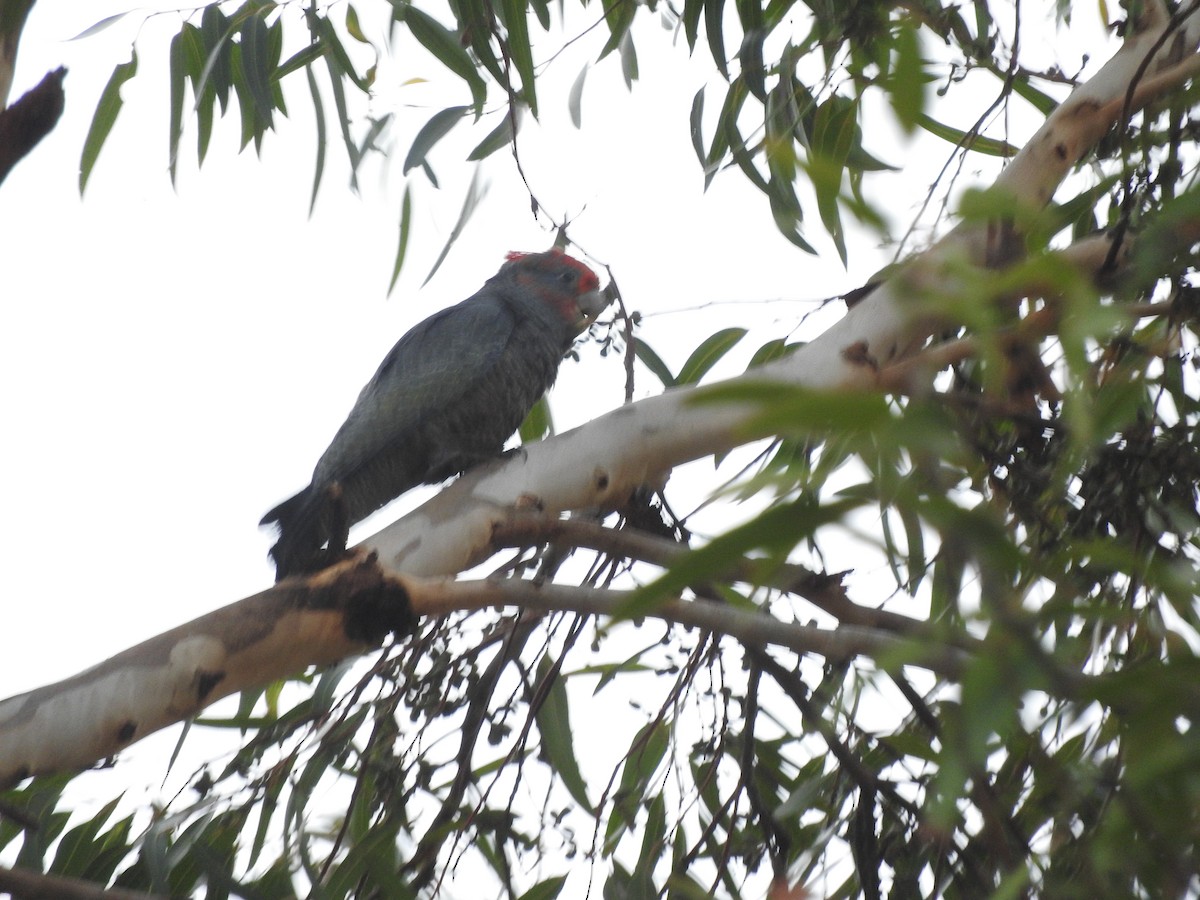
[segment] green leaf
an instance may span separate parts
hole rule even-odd
[[[469,107],[464,106],[454,106],[440,111],[430,118],[417,134],[406,157],[402,171],[406,175],[411,169],[425,162],[425,157],[435,144],[448,134],[464,117]]]
[[[550,4],[550,0],[530,0],[529,6],[534,12],[543,30],[549,30],[551,26]]]
[[[116,66],[99,99],[82,151],[80,167],[80,191],[82,195],[100,152],[117,118],[123,103],[120,93],[121,87],[137,73],[137,55],[134,49],[129,62]]]
[[[466,82],[472,97],[472,104],[477,119],[482,113],[487,91],[486,83],[480,75],[476,65],[455,34],[432,17],[408,3],[394,3],[394,19],[406,24],[414,38],[432,55],[448,69]]]
[[[500,0],[504,22],[507,28],[507,46],[513,62],[521,78],[523,99],[536,119],[538,112],[537,107],[534,64],[528,28],[527,11],[525,0]]]
[[[506,111],[501,122],[474,148],[470,152],[466,158],[470,161],[479,161],[512,143],[514,134],[513,127],[514,114],[510,111]],[[521,109],[517,109],[515,116],[519,126]]]
[[[646,787],[658,768],[668,748],[670,732],[668,727],[663,721],[653,721],[642,727],[634,738],[626,755],[618,788],[614,796],[614,805],[606,831],[605,848],[612,848],[622,833],[634,824],[637,814],[640,810]]]
[[[271,71],[269,61],[268,28],[261,15],[251,15],[243,22],[240,34],[241,69],[248,95],[252,101],[256,127],[256,137],[260,137],[264,130],[271,127],[272,122],[273,104],[269,81]]]
[[[911,134],[918,126],[925,107],[925,77],[917,24],[909,18],[900,19],[895,42],[895,60],[893,64],[889,95],[894,110],[901,126],[906,133]]]
[[[803,496],[795,501],[772,507],[754,519],[693,550],[654,581],[635,589],[615,614],[615,618],[635,618],[649,614],[664,600],[680,593],[691,585],[708,581],[717,576],[727,576],[752,549],[762,549],[782,558],[804,539],[812,537],[818,529],[832,523],[843,521],[849,514],[867,503],[863,499],[850,497],[824,504],[818,503],[815,498]]]
[[[726,154],[731,144],[730,135],[735,133],[740,141],[740,133],[737,128],[737,120],[748,94],[744,83],[739,76],[731,82],[720,112],[714,133],[713,140],[706,158],[705,169],[705,189],[707,189]]]
[[[631,875],[632,883],[644,891],[644,895],[647,899],[659,896],[653,885],[653,872],[661,858],[666,845],[667,828],[666,824],[665,801],[661,792],[650,799],[649,803],[644,805],[647,814],[643,829],[642,844],[637,863]]]
[[[614,2],[606,3],[604,7],[604,12],[606,23],[609,27],[610,35],[597,59],[602,59],[619,48],[628,35],[630,27],[636,15],[637,3],[632,0],[614,0]]]
[[[692,353],[681,369],[675,383],[681,385],[698,383],[709,370],[746,335],[747,330],[739,327],[731,327],[717,332],[705,339]]]
[[[394,260],[393,269],[386,296],[390,296],[399,278],[406,255],[411,226],[412,203],[411,198],[411,184],[406,186],[402,202],[397,251]]]
[[[203,78],[207,54],[204,42],[204,35],[201,29],[186,22],[181,32],[183,53],[183,66],[187,77],[191,80],[197,121],[197,161],[202,165],[206,156],[212,133],[216,100],[216,93],[211,84],[204,85]],[[175,160],[177,151],[173,150],[171,156]],[[178,130],[182,133],[182,122]]]
[[[316,127],[316,157],[309,211],[310,218],[313,212],[324,170],[326,141],[326,122],[323,101],[315,76],[310,65],[305,67],[306,78],[313,104],[314,116]]]
[[[792,183],[772,178],[769,184],[768,198],[772,215],[778,230],[790,242],[807,253],[816,255],[816,249],[805,240],[801,231],[802,211]]]
[[[550,679],[544,700],[537,711],[536,720],[547,762],[557,774],[572,797],[581,807],[589,812],[593,810],[574,750],[567,693],[563,677],[554,668],[548,657],[542,656],[537,668],[540,684]]]
[[[371,46],[371,42],[367,38],[362,30],[358,14],[353,4],[348,4],[346,9],[345,20],[346,29],[349,34],[361,43]]]
[[[122,798],[120,795],[103,806],[95,816],[64,834],[49,871],[59,875],[81,878],[85,876],[104,848],[103,844],[97,842],[98,835]]]
[[[339,73],[347,77],[364,93],[370,93],[370,83],[367,78],[359,75],[332,22],[327,18],[318,18],[317,32],[327,51],[325,56],[336,59]]]
[[[447,241],[430,271],[424,280],[423,285],[428,283],[436,273],[466,226],[479,203],[486,194],[487,190],[486,185],[480,182],[481,169],[476,167],[458,218]]]
[[[638,77],[638,66],[636,50],[631,34],[627,32],[619,42],[619,51],[622,73],[627,89],[632,90],[632,84]]]
[[[803,345],[798,343],[787,343],[785,339],[780,338],[771,340],[761,346],[753,355],[747,366],[747,371],[789,355]]]
[[[569,93],[568,102],[568,107],[571,120],[575,128],[581,128],[581,102],[583,89],[589,66],[585,64],[573,83]]]
[[[566,876],[562,875],[549,878],[535,885],[523,893],[517,900],[556,900],[565,884]]]
[[[533,406],[517,430],[522,444],[529,443],[542,439],[554,432],[552,417],[545,394]]]
[[[506,83],[506,76],[492,47],[491,42],[495,32],[494,8],[490,0],[457,0],[455,7],[465,42],[469,44],[486,70],[501,84]]]
[[[704,10],[706,34],[711,54],[722,76],[728,81],[730,78],[724,44],[724,29],[723,14],[724,0],[704,0]]]
[[[182,31],[170,41],[169,56],[169,161],[168,168],[171,184],[175,186],[179,145],[182,132],[182,120],[186,71],[184,36]],[[185,24],[184,28],[191,27]]]
[[[689,115],[689,131],[694,151],[702,167],[707,167],[706,153],[703,144],[703,114],[705,95],[705,88],[701,87],[694,96]]]
[[[265,789],[258,805],[258,822],[251,848],[248,865],[253,866],[265,845],[269,826],[277,808],[280,795],[287,782],[287,775],[296,756],[289,756],[274,768],[266,780]]]
[[[194,94],[198,97],[208,90],[210,84],[219,102],[223,115],[227,109],[230,90],[232,86],[232,52],[231,37],[237,26],[214,5],[205,8],[201,21],[201,35],[206,57],[202,72],[194,88]]]
[[[1003,158],[1009,158],[1017,152],[1016,148],[1004,141],[968,133],[935,120],[922,112],[917,121],[919,127],[948,142],[985,155]]]
[[[411,895],[396,872],[397,836],[400,827],[398,821],[387,821],[373,827],[332,869],[325,887],[330,895],[336,897],[357,896],[359,883],[387,885],[379,895],[400,898]],[[373,896],[376,891],[369,891]]]
[[[1018,76],[1013,83],[1013,91],[1028,102],[1040,113],[1044,116],[1049,116],[1059,105],[1057,100],[1033,86],[1030,82],[1028,76]]]
[[[761,7],[756,0],[752,3],[739,4],[739,10],[749,11],[754,22],[743,22],[744,36],[738,52],[738,56],[741,73],[752,95],[762,101],[766,96],[766,69],[763,56],[763,45],[767,35],[767,30],[761,27]]]
[[[68,40],[68,42],[76,41],[90,37],[105,30],[130,13],[127,11],[107,16],[103,18]],[[33,0],[29,0],[29,6],[26,11],[33,6]]]
[[[684,0],[684,9],[682,18],[686,40],[690,51],[694,51],[699,29],[699,21],[704,9],[704,0]]]
[[[849,154],[857,139],[857,103],[835,94],[817,108],[813,126],[811,153],[807,169],[817,200],[818,210],[823,224],[835,244],[843,265],[847,264],[847,252],[839,205],[843,175]]]
[[[272,72],[271,76],[272,82],[277,82],[289,74],[309,65],[319,59],[325,52],[324,46],[320,41],[316,40],[292,55]]]
[[[634,352],[637,357],[660,381],[666,389],[674,386],[678,383],[667,366],[652,348],[642,339],[634,338]]]
[[[360,161],[357,148],[349,131],[349,115],[343,82],[345,74],[341,56],[337,53],[327,52],[324,56],[329,74],[335,103],[335,109],[343,140],[351,165],[351,187],[357,191],[357,171]],[[333,27],[326,20],[322,20],[320,27],[323,33]]]
[[[264,132],[260,125],[259,119],[256,113],[255,102],[249,91],[249,84],[244,74],[242,64],[242,48],[240,44],[233,44],[230,50],[232,81],[238,103],[241,128],[239,149],[244,149],[253,140],[261,150],[261,138]]]

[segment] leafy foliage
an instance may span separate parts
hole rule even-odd
[[[916,297],[975,342],[926,398],[828,397],[764,382],[705,388],[697,402],[737,402],[758,410],[757,431],[778,437],[733,478],[725,497],[759,501],[744,523],[691,546],[690,525],[663,496],[638,496],[607,519],[604,546],[564,566],[565,542],[517,550],[497,575],[537,582],[570,574],[585,588],[639,583],[624,621],[496,610],[426,622],[417,636],[352,669],[343,666],[246,701],[236,718],[200,724],[247,733],[235,758],[195,774],[192,795],[163,810],[113,821],[115,803],[77,824],[58,805],[63,780],[38,781],[0,799],[39,828],[0,818],[0,848],[21,838],[19,865],[171,894],[338,897],[431,895],[457,874],[470,884],[483,872],[510,897],[550,898],[602,884],[603,897],[763,896],[769,885],[807,885],[821,897],[1165,897],[1196,893],[1200,803],[1198,545],[1200,533],[1197,354],[1200,313],[1190,238],[1198,214],[1191,95],[1159,106],[1114,132],[1049,212],[1022,210],[989,192],[964,198],[966,220],[1017,222],[1029,256],[1004,271],[971,271],[952,294]],[[1002,105],[1019,100],[1046,114],[1064,75],[1024,69],[990,5],[689,0],[645,5],[622,0],[582,11],[603,34],[598,59],[617,52],[626,84],[636,81],[638,20],[657,12],[693,52],[707,51],[722,80],[696,93],[688,123],[704,179],[733,168],[765,196],[765,209],[791,243],[811,252],[812,218],[848,262],[846,212],[881,231],[885,213],[862,187],[882,167],[866,110],[888,109],[898,128],[944,139],[956,155],[1010,156],[1010,145],[975,126],[952,125],[935,99],[971,73],[988,75]],[[243,147],[261,144],[285,109],[282,81],[303,68],[317,120],[316,196],[324,165],[328,90],[352,172],[377,143],[388,117],[352,123],[348,95],[370,92],[384,53],[352,5],[305,9],[300,43],[286,5],[250,2],[186,12],[170,49],[172,174],[182,134],[193,127],[203,162],[216,117],[237,103]],[[384,9],[392,36],[406,32],[464,87],[463,102],[433,113],[403,154],[403,173],[437,182],[430,159],[455,128],[489,128],[469,158],[516,146],[523,112],[538,118],[543,44],[558,16],[547,2],[458,0],[445,12],[394,0]],[[822,659],[640,619],[679,595],[761,616],[780,627],[811,620],[845,634],[887,638],[880,653]],[[1124,237],[1140,231],[1132,277],[1097,288],[1045,249],[1101,228]],[[676,373],[634,334],[632,353],[664,387],[700,384],[747,336],[731,326],[700,342]],[[137,74],[136,55],[113,71],[83,150],[82,188],[121,109],[120,87]],[[848,532],[890,584],[826,570],[825,559]],[[391,283],[398,277],[416,215],[406,189]],[[776,336],[753,355],[755,365],[785,356],[794,345]],[[538,409],[521,431],[529,439],[551,430],[547,409]],[[460,233],[482,192],[473,182],[453,235]],[[586,67],[567,101],[578,127]],[[1039,334],[1020,327],[1036,311],[1055,325]],[[377,61],[363,69],[347,46],[352,41]],[[331,818],[321,802],[343,797]]]

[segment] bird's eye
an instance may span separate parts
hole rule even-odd
[[[568,285],[574,284],[577,278],[577,274],[570,271],[566,271],[561,273],[559,277],[563,284]]]

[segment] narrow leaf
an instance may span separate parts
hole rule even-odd
[[[525,0],[500,0],[508,33],[507,42],[509,52],[521,78],[523,99],[536,119],[538,113],[535,86],[535,72],[528,27],[527,12]]]
[[[405,23],[413,37],[444,66],[466,82],[472,97],[472,102],[477,118],[482,112],[487,90],[486,85],[469,53],[465,50],[457,36],[435,19],[417,8],[406,3],[395,5],[394,19]]]
[[[535,885],[523,893],[517,900],[556,900],[565,884],[566,875],[551,877]]]
[[[542,439],[554,433],[552,417],[546,397],[543,395],[534,405],[521,424],[518,430],[518,434],[522,444],[529,443]]]
[[[685,0],[682,18],[685,35],[690,52],[694,51],[698,35],[699,21],[704,8],[704,0]]]
[[[230,89],[232,85],[232,55],[231,38],[236,26],[215,6],[209,6],[204,11],[201,22],[201,35],[206,54],[206,60],[201,74],[194,86],[194,95],[199,96],[206,91],[210,83],[217,96],[223,115],[227,108]]]
[[[825,525],[842,521],[853,511],[863,506],[866,501],[858,498],[844,498],[821,505],[814,498],[802,497],[793,502],[772,507],[756,518],[721,535],[707,544],[696,548],[657,579],[634,590],[616,613],[615,618],[635,618],[649,614],[665,599],[678,594],[690,585],[725,576],[753,549],[762,549],[782,555]]]
[[[486,194],[488,188],[480,180],[481,169],[476,167],[461,210],[458,218],[447,241],[430,271],[426,277],[423,285],[428,283],[436,273],[466,226],[479,203]]]
[[[111,76],[99,99],[82,151],[80,167],[80,193],[83,193],[98,156],[119,114],[123,101],[120,95],[121,87],[135,75],[137,70],[137,57],[135,49],[128,63],[121,64],[115,67]]]
[[[335,108],[342,137],[351,165],[351,187],[357,191],[357,171],[360,160],[357,148],[349,131],[349,115],[343,81],[345,73],[340,57],[335,53],[326,53],[325,58],[330,77],[331,86],[334,96]]]
[[[682,367],[676,381],[678,385],[698,383],[709,370],[746,335],[747,330],[739,327],[733,327],[716,332],[705,340],[696,348]]]
[[[730,78],[724,44],[723,10],[724,0],[704,0],[704,9],[706,33],[710,50],[719,71],[726,80]]]
[[[362,29],[357,11],[351,3],[347,5],[345,20],[346,29],[349,34],[361,43],[370,45],[370,41],[366,37]]]
[[[933,119],[924,113],[917,118],[919,126],[930,133],[948,142],[985,155],[1006,158],[1016,155],[1016,148],[1004,141],[986,137],[978,134],[971,134]]]
[[[203,164],[211,138],[217,94],[210,85],[202,90],[202,80],[206,62],[206,54],[202,29],[186,22],[181,33],[184,55],[184,70],[187,76],[191,80],[194,100],[194,109],[197,120],[197,153],[198,163]]]
[[[408,152],[402,170],[403,174],[407,174],[411,169],[424,163],[428,152],[462,120],[468,108],[464,106],[454,106],[440,111],[430,118],[426,124],[419,130]]]
[[[106,29],[127,15],[129,11],[126,11],[108,16],[100,20],[68,40],[68,42],[81,40],[92,36]]]
[[[635,355],[660,381],[666,388],[674,386],[677,382],[667,366],[657,354],[645,341],[635,338],[634,349]]]
[[[581,102],[584,84],[590,67],[585,64],[572,85],[569,93],[568,102],[569,114],[574,127],[581,128]]]
[[[626,32],[619,43],[619,51],[622,73],[627,89],[631,91],[633,81],[637,80],[639,74],[636,50],[631,34]]]
[[[689,115],[689,130],[694,152],[702,166],[706,166],[706,156],[703,141],[703,132],[702,127],[705,96],[705,88],[701,87],[694,96]]]
[[[899,123],[906,133],[911,134],[917,127],[925,106],[925,78],[917,25],[909,19],[901,19],[896,37],[895,52],[889,96]]]
[[[326,141],[326,125],[324,108],[320,90],[311,66],[305,66],[305,73],[313,104],[316,127],[316,158],[309,212],[310,218],[314,209],[324,170]]]
[[[176,180],[178,151],[182,130],[182,120],[185,82],[186,76],[184,37],[182,31],[171,40],[169,51],[169,147],[168,168],[171,185],[175,185]]]
[[[406,254],[410,234],[412,205],[411,196],[411,184],[406,186],[402,202],[397,251],[394,260],[393,269],[386,296],[390,296],[397,282],[402,269]]]
[[[604,9],[604,15],[610,31],[610,36],[600,53],[598,59],[602,59],[618,48],[627,36],[637,11],[637,4],[631,0],[614,0],[614,2],[606,3]]]
[[[272,72],[271,79],[276,82],[295,71],[314,62],[321,57],[325,50],[323,44],[317,40],[292,55]]]
[[[561,673],[552,671],[552,663],[544,656],[538,665],[539,679],[551,678],[544,701],[537,711],[536,720],[546,758],[550,765],[558,775],[570,794],[582,808],[591,812],[592,808],[574,750],[567,693]]]
[[[359,76],[332,22],[327,18],[321,18],[318,23],[318,34],[327,48],[327,55],[336,58],[342,74],[347,77],[364,93],[369,93],[370,85],[366,78]]]
[[[271,126],[273,105],[269,83],[270,70],[269,65],[268,27],[260,15],[251,15],[243,23],[240,35],[241,69],[249,96],[252,100],[256,125],[256,136]]]
[[[514,137],[513,124],[513,116],[510,111],[506,111],[501,122],[468,154],[467,159],[471,161],[479,161],[511,143]],[[520,120],[520,108],[517,112],[518,128]]]

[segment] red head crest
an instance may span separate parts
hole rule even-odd
[[[571,266],[580,272],[580,287],[584,292],[599,289],[599,280],[593,271],[585,264],[564,253],[561,249],[556,247],[542,253],[518,251],[510,251],[505,258],[508,263],[531,257],[539,257]]]

